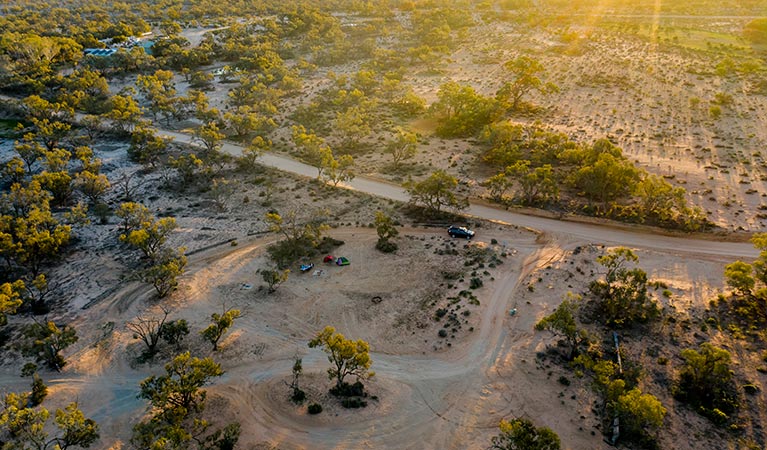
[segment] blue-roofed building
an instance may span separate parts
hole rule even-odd
[[[91,55],[95,56],[104,57],[110,56],[117,52],[117,49],[113,49],[111,48],[107,49],[101,48],[87,48],[83,51],[85,55]]]

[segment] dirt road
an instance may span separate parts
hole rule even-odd
[[[284,392],[280,403],[273,402],[275,388],[285,391],[281,381],[291,372],[293,351],[284,351],[278,356],[264,359],[248,358],[228,362],[227,374],[210,387],[214,393],[228,399],[238,410],[237,418],[243,426],[243,448],[318,449],[469,449],[486,447],[501,418],[524,416],[556,429],[568,449],[594,449],[607,448],[576,417],[589,414],[590,403],[588,393],[580,393],[567,407],[581,405],[583,413],[562,407],[551,383],[534,366],[536,348],[541,344],[540,334],[533,333],[534,322],[562,298],[557,293],[547,305],[526,305],[526,309],[512,318],[507,312],[526,285],[526,278],[537,269],[560,259],[569,247],[592,242],[644,248],[685,258],[703,257],[721,260],[756,257],[757,253],[750,244],[665,236],[605,226],[570,222],[524,215],[473,202],[467,210],[468,215],[543,231],[548,238],[536,243],[533,238],[516,243],[520,256],[509,263],[491,286],[475,331],[462,345],[441,354],[407,355],[374,352],[372,356],[379,381],[393,397],[387,410],[382,407],[366,418],[346,423],[326,416],[316,419],[291,415],[284,411]],[[96,374],[68,368],[62,376],[48,380],[53,391],[84,392],[102,402],[80,401],[85,412],[103,424],[103,443],[111,445],[116,435],[125,440],[130,433],[126,424],[137,419],[145,408],[144,402],[136,399],[139,381],[149,374],[160,372],[160,366],[129,368],[120,363]],[[264,240],[254,240],[234,248],[218,248],[192,256],[186,280],[207,269],[201,277],[212,279],[225,276],[235,263],[263,247]],[[410,199],[402,187],[360,176],[344,187],[402,202]],[[317,176],[315,168],[283,156],[267,154],[260,161],[269,167],[310,177]],[[327,364],[324,354],[314,349],[303,356],[306,373],[322,373]],[[272,339],[306,349],[304,337],[270,327],[268,332]],[[15,391],[29,384],[14,373],[0,374],[0,384]],[[101,314],[94,324],[119,313],[106,304],[87,314]],[[192,136],[160,129],[159,133],[190,144]],[[225,142],[222,151],[239,156],[243,147]],[[334,230],[343,238],[345,233],[376,233],[372,230]],[[253,330],[263,330],[270,326],[253,317]],[[151,288],[142,286],[126,296],[133,297]],[[276,447],[255,447],[264,440]],[[123,296],[111,300],[124,306]]]
[[[678,254],[693,254],[719,256],[730,256],[734,259],[740,258],[753,259],[759,254],[750,243],[724,242],[713,240],[659,235],[646,232],[614,228],[606,225],[587,224],[526,215],[472,202],[465,212],[467,215],[533,229],[548,233],[572,237],[582,241],[651,249]],[[394,184],[363,177],[358,177],[341,186],[384,198],[406,202],[410,199],[404,188]],[[269,167],[309,177],[316,177],[318,171],[313,167],[284,156],[269,153],[261,157],[260,162]],[[160,129],[159,133],[180,142],[195,145],[192,135]],[[243,147],[228,142],[223,144],[222,151],[234,156],[242,155]]]

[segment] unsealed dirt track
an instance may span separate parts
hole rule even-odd
[[[578,400],[563,407],[556,395],[558,386],[535,367],[535,353],[543,348],[548,337],[532,331],[535,322],[561,301],[561,290],[552,291],[551,298],[538,304],[525,305],[516,316],[509,315],[531,274],[562,259],[574,247],[592,243],[637,247],[668,255],[679,260],[702,258],[724,262],[739,258],[752,259],[758,254],[750,244],[665,236],[593,224],[575,223],[524,215],[480,204],[472,204],[467,211],[470,216],[541,231],[521,237],[519,231],[482,231],[479,240],[510,241],[518,253],[504,265],[494,282],[487,285],[476,329],[450,349],[439,353],[405,354],[378,351],[372,341],[375,378],[369,385],[382,398],[361,412],[327,412],[315,417],[297,411],[286,400],[284,381],[289,376],[296,348],[301,348],[305,372],[322,380],[327,363],[323,352],[306,349],[307,331],[315,329],[292,318],[289,329],[270,326],[255,315],[248,316],[234,326],[254,335],[264,335],[277,350],[263,356],[211,355],[223,361],[227,374],[210,386],[211,398],[223,399],[224,406],[211,405],[210,411],[223,420],[237,420],[243,425],[242,448],[319,449],[485,449],[501,418],[524,416],[556,430],[567,449],[608,448],[578,417],[589,416],[592,399],[587,391],[578,392]],[[60,405],[62,398],[77,398],[86,413],[102,424],[102,448],[129,448],[130,426],[145,413],[145,402],[137,399],[139,381],[162,370],[161,365],[129,367],[117,343],[131,340],[123,329],[109,342],[82,349],[68,357],[73,361],[60,376],[46,377],[54,397],[50,409]],[[243,240],[238,247],[221,246],[193,255],[181,285],[193,286],[169,305],[174,311],[202,323],[210,313],[214,299],[212,287],[217,283],[235,283],[237,270],[251,259],[260,257],[271,237]],[[132,283],[90,309],[74,324],[78,329],[109,320],[130,320],[146,306],[151,287]],[[400,186],[359,177],[345,187],[386,198],[407,202],[408,196]],[[268,153],[260,161],[268,166],[313,178],[316,169],[288,158]],[[366,245],[375,235],[374,229],[341,229],[333,230],[332,236]],[[8,371],[0,376],[0,383],[8,390],[26,389],[29,382]],[[415,236],[445,235],[443,230],[406,230]],[[189,144],[191,136],[162,130],[164,134]],[[222,150],[234,155],[241,154],[242,148],[226,142]]]

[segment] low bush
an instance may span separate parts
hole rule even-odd
[[[298,404],[303,402],[306,398],[306,394],[303,390],[299,389],[294,389],[294,391],[292,395],[291,394],[291,399],[294,403]]]
[[[335,396],[340,397],[364,397],[368,395],[364,391],[364,386],[359,380],[353,384],[344,383],[339,386],[335,386],[330,389],[330,393]]]
[[[344,408],[351,409],[355,409],[365,407],[367,406],[367,402],[358,398],[348,398],[343,400],[341,404]]]
[[[284,269],[304,257],[310,257],[330,253],[336,248],[344,244],[344,242],[339,240],[333,239],[328,237],[324,237],[315,248],[311,240],[302,238],[297,240],[283,240],[268,246],[267,251],[271,260],[275,262],[278,268]]]
[[[379,239],[376,245],[376,249],[384,253],[391,253],[395,252],[398,248],[397,244],[388,240],[384,239]]]

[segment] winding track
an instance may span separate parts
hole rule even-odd
[[[750,244],[665,236],[607,226],[568,222],[520,214],[472,202],[467,212],[471,216],[539,230],[551,236],[550,244],[529,246],[512,271],[494,283],[493,293],[481,318],[478,330],[465,347],[452,350],[448,356],[426,356],[374,354],[375,368],[380,377],[402,385],[406,393],[398,402],[395,410],[373,420],[344,425],[309,426],[305,423],[290,420],[271,410],[266,400],[246,390],[257,384],[290,373],[291,359],[251,362],[244,361],[229,370],[218,393],[233,396],[252,395],[253,414],[242,418],[244,429],[283,444],[288,448],[329,448],[346,449],[369,448],[437,448],[460,449],[477,447],[477,435],[493,433],[500,417],[519,414],[545,415],[544,405],[528,404],[522,391],[537,389],[535,376],[515,375],[514,386],[505,386],[517,410],[488,410],[498,405],[489,398],[495,386],[512,382],[501,374],[501,368],[508,369],[508,355],[525,350],[532,332],[531,317],[510,317],[505,314],[516,290],[531,271],[562,254],[557,241],[609,243],[649,249],[683,257],[700,256],[721,259],[754,258],[758,253]],[[89,411],[97,418],[136,417],[144,403],[135,399],[138,381],[147,375],[144,369],[128,373],[105,373],[97,375],[67,373],[51,381],[52,385],[89,384],[107,403]],[[409,199],[405,191],[399,186],[359,176],[344,187],[389,199],[404,201]],[[315,168],[283,156],[267,154],[260,159],[262,164],[276,169],[310,177],[317,175]],[[314,350],[304,358],[305,369],[321,371],[325,363],[324,354]],[[221,250],[201,255],[198,261],[213,264],[233,251]],[[183,143],[194,144],[192,135],[159,129],[161,134]],[[586,436],[579,440],[576,435],[569,448],[592,448],[600,442]],[[241,155],[243,147],[226,142],[221,150],[232,155]],[[0,375],[3,385],[21,385],[16,375]],[[116,432],[125,423],[121,420],[103,433]],[[258,247],[261,243],[253,243],[246,248]]]
[[[560,243],[597,242],[649,249],[685,258],[701,257],[721,260],[756,257],[758,253],[751,244],[659,235],[611,226],[568,222],[516,213],[472,202],[466,212],[471,216],[539,230],[549,236],[548,244],[528,247],[525,258],[515,262],[516,269],[494,283],[493,293],[481,318],[477,333],[471,337],[465,348],[451,350],[448,355],[428,357],[374,353],[375,368],[380,377],[398,383],[409,395],[397,399],[396,409],[372,420],[349,424],[319,425],[293,420],[274,411],[262,396],[253,395],[253,407],[262,411],[244,419],[243,427],[293,448],[440,448],[453,449],[476,448],[497,425],[498,419],[505,416],[522,414],[544,418],[548,414],[547,405],[535,404],[524,392],[538,389],[538,375],[509,363],[509,355],[531,352],[533,317],[511,318],[505,313],[529,272],[563,255]],[[234,391],[228,394],[235,398],[244,394],[242,385],[252,385],[289,373],[291,361],[282,359],[256,368],[249,364],[231,371],[227,383]],[[401,186],[359,176],[343,187],[389,199],[407,202],[410,198]],[[315,168],[284,156],[266,153],[260,163],[270,167],[308,177],[317,176]],[[599,448],[600,442],[577,431],[577,425],[559,424],[568,430],[569,448]],[[305,357],[305,367],[320,370],[325,361],[323,355],[313,352]],[[193,136],[160,129],[161,134],[183,143],[194,145]],[[234,156],[242,155],[243,147],[226,142],[221,150]],[[498,385],[510,398],[503,401],[491,398]],[[516,372],[510,379],[500,372],[509,370]]]
[[[651,249],[674,254],[691,254],[750,259],[754,258],[759,254],[750,243],[726,242],[709,239],[701,239],[658,235],[646,232],[603,225],[579,223],[526,215],[472,202],[466,210],[466,214],[479,218],[530,228],[547,233],[575,238],[582,241],[621,245],[640,248]],[[351,181],[340,186],[383,198],[406,202],[410,197],[401,186],[365,177],[357,177]],[[283,171],[309,177],[316,177],[317,170],[313,167],[290,158],[272,153],[267,153],[259,159],[262,164]],[[182,143],[196,145],[192,135],[161,129],[157,129],[160,134]],[[222,151],[234,156],[241,156],[244,147],[227,142],[223,144]]]
[[[699,239],[658,235],[636,230],[621,229],[606,225],[587,224],[526,215],[472,202],[465,211],[467,215],[533,229],[562,236],[569,236],[583,241],[615,244],[681,254],[693,254],[715,256],[728,256],[734,258],[754,258],[759,254],[750,243],[723,242],[712,239]],[[357,177],[350,182],[338,184],[340,186],[383,198],[406,202],[410,198],[401,186],[365,177]],[[317,177],[315,168],[288,157],[267,152],[260,159],[260,163],[272,168],[308,177]],[[198,146],[193,135],[161,128],[155,128],[159,134],[181,143]],[[244,147],[228,142],[224,142],[221,150],[233,156],[241,156]],[[0,94],[0,101],[18,102],[16,98]],[[76,113],[77,121],[83,118],[84,114]]]

